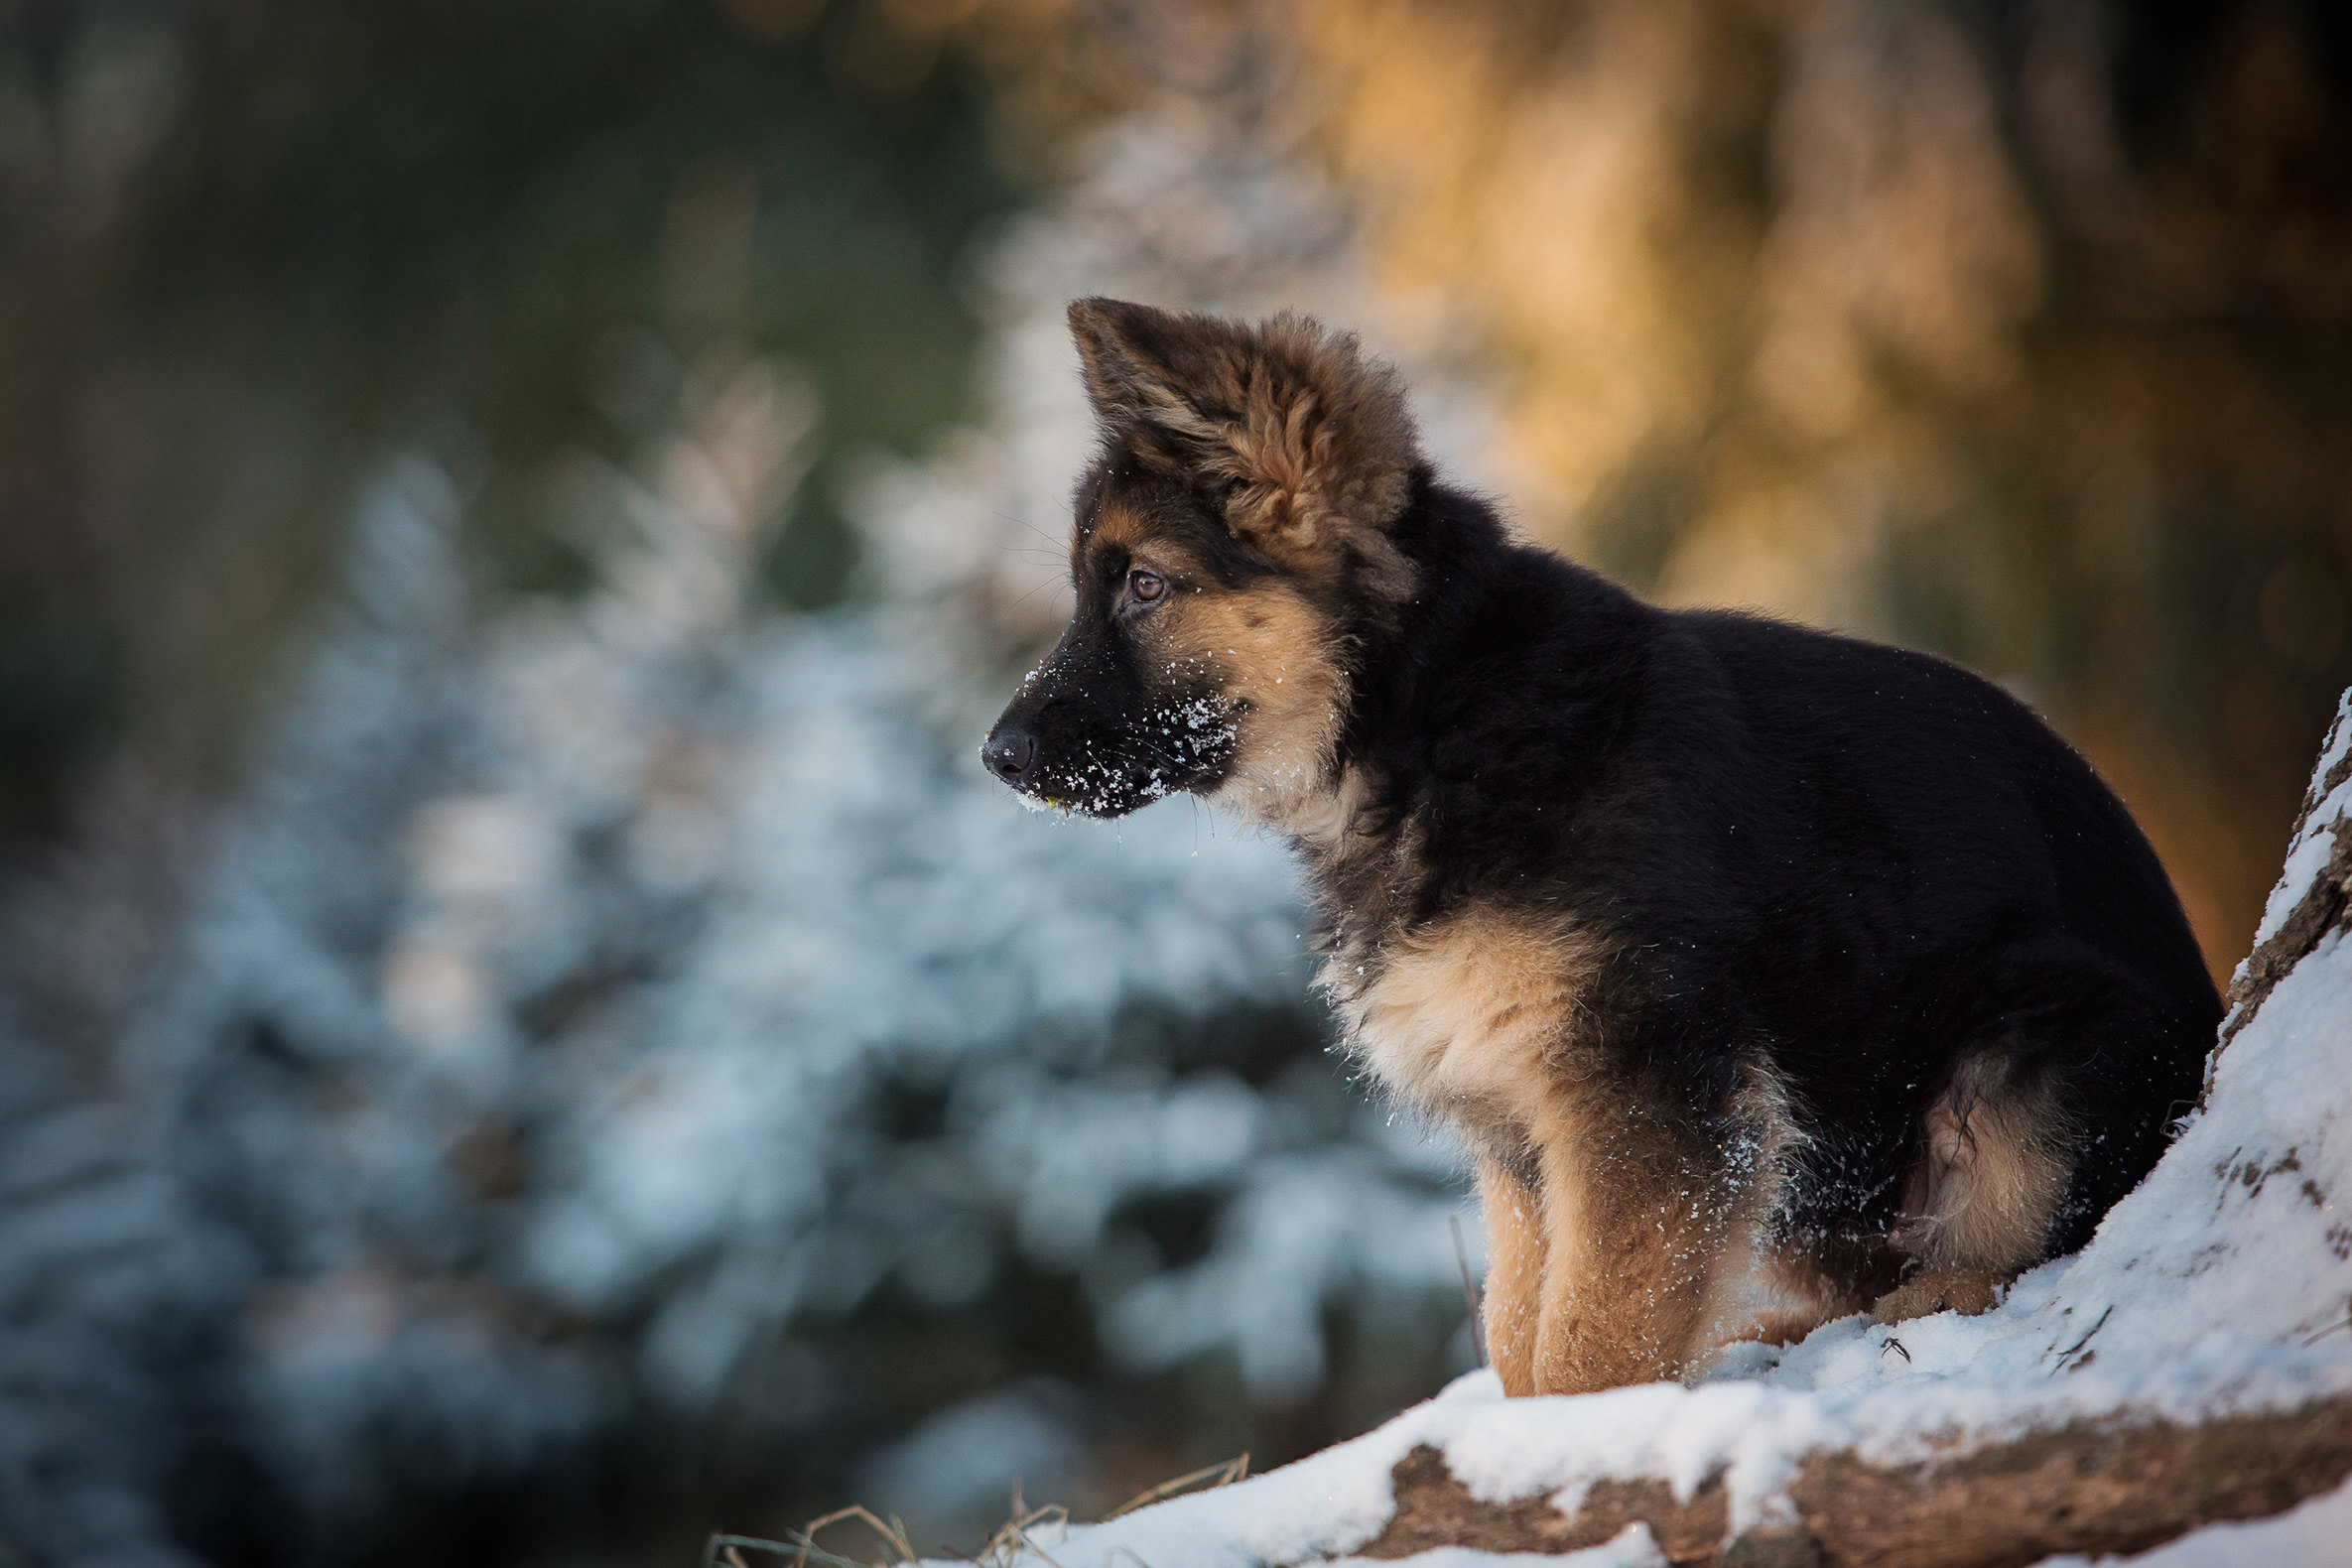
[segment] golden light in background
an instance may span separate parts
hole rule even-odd
[[[1735,603],[1941,650],[2005,682],[2048,713],[2127,795],[2171,866],[2217,973],[2244,952],[2334,691],[2352,676],[2344,584],[2352,581],[2352,420],[2338,356],[2352,313],[2352,129],[2282,13],[2249,5],[2202,46],[2149,132],[2113,100],[2114,20],[2086,0],[2043,0],[1998,50],[1969,14],[1931,0],[1324,0],[1144,9],[1032,1],[983,6],[959,25],[1019,84],[1009,98],[1035,114],[1192,90],[1232,113],[1238,75],[1169,69],[1135,41],[1216,29],[1255,54],[1264,85],[1250,106],[1351,194],[1381,286],[1472,340],[1501,394],[1496,459],[1521,526],[1671,603]]]

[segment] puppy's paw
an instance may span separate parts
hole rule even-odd
[[[1964,1316],[1982,1315],[1997,1304],[2007,1279],[1984,1270],[1956,1269],[1918,1275],[1881,1298],[1871,1310],[1873,1323],[1888,1325],[1950,1310]]]

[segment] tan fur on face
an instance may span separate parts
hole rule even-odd
[[[1332,788],[1345,683],[1319,615],[1294,588],[1279,583],[1267,583],[1241,591],[1178,591],[1152,621],[1147,647],[1173,671],[1206,669],[1237,728],[1235,761],[1214,802],[1255,822],[1290,832]]]
[[[1394,368],[1363,356],[1355,338],[1286,312],[1254,327],[1210,317],[1177,315],[1119,301],[1092,299],[1074,303],[1069,317],[1095,407],[1107,428],[1155,468],[1224,491],[1226,520],[1235,533],[1311,581],[1327,579],[1351,560],[1364,569],[1363,588],[1392,603],[1410,595],[1414,574],[1384,531],[1403,506],[1418,452],[1416,434]]]
[[[1905,1221],[1896,1241],[1933,1271],[1970,1270],[2010,1275],[2039,1257],[2071,1173],[2054,1099],[2047,1086],[2019,1086],[1996,1058],[1976,1057],[1964,1060],[1925,1117],[1922,1155],[1905,1190]]]
[[[1085,549],[1112,547],[1131,551],[1144,540],[1147,531],[1145,523],[1135,512],[1124,506],[1113,503],[1100,507],[1081,543]]]

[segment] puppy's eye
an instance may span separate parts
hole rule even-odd
[[[1143,570],[1135,570],[1128,575],[1127,584],[1130,594],[1139,602],[1152,602],[1162,597],[1167,589],[1165,580],[1158,574]]]

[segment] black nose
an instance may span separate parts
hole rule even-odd
[[[1018,788],[1030,774],[1035,764],[1037,745],[1034,735],[1022,727],[1000,728],[990,735],[981,748],[982,762],[1003,782]]]

